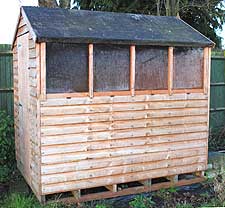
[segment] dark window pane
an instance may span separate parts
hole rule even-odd
[[[179,89],[202,88],[203,86],[203,49],[185,48],[181,48],[176,47],[174,51],[174,65],[173,84],[173,88],[175,89]]]
[[[138,90],[156,90],[167,89],[168,81],[167,82],[168,72],[168,48],[163,47],[141,46],[137,46],[136,49],[136,58],[135,79],[135,89]]]
[[[105,45],[94,45],[94,91],[96,92],[107,91],[114,91],[129,90],[129,46],[125,46]]]
[[[47,93],[54,93],[87,92],[88,90],[88,50],[87,45],[81,44],[74,44],[52,43],[47,43],[47,51],[46,56],[47,54],[46,69],[46,77]]]

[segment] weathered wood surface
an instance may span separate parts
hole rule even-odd
[[[207,126],[208,118],[208,98],[206,94],[200,93],[195,93],[191,94],[156,95],[116,96],[112,97],[108,96],[96,97],[92,99],[85,97],[66,99],[48,99],[41,102],[41,161],[42,165],[41,170],[42,194],[47,194],[72,190],[101,186],[105,186],[137,180],[143,180],[156,177],[162,177],[168,175],[174,175],[189,172],[201,171],[206,169],[207,159],[207,144],[208,130]]]
[[[40,121],[38,118],[38,98],[39,94],[38,89],[40,88],[39,83],[39,49],[32,38],[28,27],[23,17],[21,17],[18,26],[16,37],[13,48],[13,58],[14,80],[14,110],[15,132],[15,140],[17,161],[18,167],[29,185],[39,199],[41,190],[40,181],[41,180],[40,175],[40,136],[38,140],[38,132]],[[21,103],[23,106],[23,111],[19,110]],[[22,79],[23,76],[26,76],[26,80]],[[26,132],[25,136],[22,132]],[[18,55],[18,50],[21,52]]]
[[[116,192],[109,191],[105,192],[96,193],[84,195],[80,196],[79,198],[71,197],[59,199],[57,199],[57,203],[59,201],[65,203],[78,203],[87,201],[103,199],[108,198],[117,197],[126,195],[135,194],[146,192],[154,191],[171,187],[171,186],[175,187],[189,185],[191,184],[203,182],[205,180],[204,177],[195,177],[197,178],[189,179],[183,179],[178,181],[173,184],[170,183],[172,182],[163,182],[154,184],[150,186],[143,186],[131,187],[120,190],[119,190]]]

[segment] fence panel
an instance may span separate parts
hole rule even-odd
[[[210,127],[212,131],[213,131],[224,126],[225,126],[225,56],[222,57],[221,54],[219,56],[215,54],[212,55],[211,77],[211,90],[210,111]]]
[[[6,111],[9,115],[13,115],[13,77],[12,62],[12,58],[11,45],[5,44],[4,45],[0,45],[0,110],[6,110]]]

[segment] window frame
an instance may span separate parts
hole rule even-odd
[[[188,93],[186,94],[195,93],[201,93],[208,94],[209,77],[208,75],[210,67],[210,55],[211,47],[204,47],[203,50],[203,71],[202,69],[203,75],[203,87],[196,89],[173,89],[173,81],[174,47],[168,46],[168,89],[162,90],[135,90],[135,62],[136,54],[135,45],[130,45],[130,65],[129,90],[124,91],[94,92],[93,85],[94,72],[93,69],[93,59],[94,61],[93,52],[94,44],[89,42],[88,47],[88,82],[88,92],[72,93],[46,93],[46,43],[41,43],[36,45],[37,49],[40,53],[40,56],[38,61],[40,70],[40,85],[38,88],[40,95],[41,101],[50,98],[65,98],[69,99],[75,97],[89,97],[91,98],[101,96],[129,96],[142,95],[165,94],[171,95],[173,94]]]

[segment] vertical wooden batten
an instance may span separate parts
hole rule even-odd
[[[168,50],[168,91],[169,95],[172,95],[173,81],[173,76],[174,60],[173,53],[174,49],[173,47],[169,47]]]
[[[209,78],[208,74],[209,76],[209,49],[207,46],[205,49],[204,47],[203,58],[203,88],[204,94],[207,94],[208,93],[209,83],[210,82]]]
[[[135,94],[135,62],[136,56],[135,45],[131,45],[133,46],[130,46],[130,88],[131,96],[134,96]]]
[[[40,57],[41,61],[40,65],[41,71],[40,75],[41,73],[40,86],[41,96],[40,96],[42,100],[45,100],[46,98],[46,43],[41,43],[40,46],[40,53],[41,51]]]
[[[92,98],[93,98],[93,44],[89,44],[88,49],[88,62],[89,78],[89,97]]]
[[[210,114],[210,86],[211,70],[211,48],[205,48],[204,51],[204,78],[203,76],[204,84],[204,93],[208,95],[208,103],[207,124],[208,133],[207,142],[207,146],[206,148],[208,153],[208,145],[209,131]],[[208,165],[208,154],[207,155],[206,166]],[[205,56],[206,54],[207,58],[206,60]],[[205,80],[206,78],[207,82]]]

